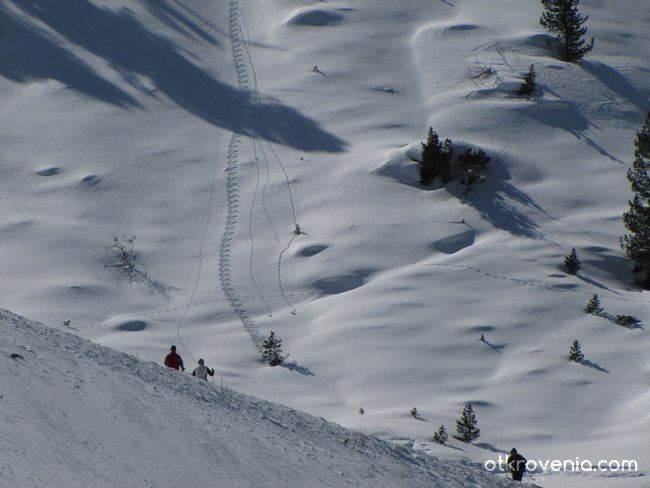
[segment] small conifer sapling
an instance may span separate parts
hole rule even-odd
[[[472,407],[471,402],[464,405],[464,409],[459,420],[457,420],[456,425],[458,435],[456,437],[460,440],[467,443],[477,439],[480,435],[480,429],[477,427],[478,423]]]
[[[526,96],[530,95],[535,92],[536,88],[536,75],[533,63],[531,64],[528,72],[523,82],[519,87],[516,92],[516,94],[522,96]]]
[[[565,257],[564,264],[566,268],[568,273],[572,275],[576,275],[581,268],[581,262],[578,258],[577,253],[574,246],[569,254]]]
[[[433,441],[437,443],[442,445],[446,444],[446,443],[448,439],[448,435],[444,426],[445,425],[441,425],[438,430],[438,431],[433,434]]]
[[[585,309],[586,313],[597,315],[602,314],[604,310],[601,305],[598,295],[594,294],[590,299]]]
[[[569,354],[568,356],[569,360],[580,363],[584,360],[584,355],[581,351],[581,347],[579,342],[576,338],[573,342],[570,348]]]
[[[263,343],[262,346],[262,354],[264,359],[270,366],[274,366],[281,365],[287,357],[282,355],[281,340],[275,336],[275,334],[272,330],[269,336]]]

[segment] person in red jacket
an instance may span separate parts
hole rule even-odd
[[[176,346],[172,345],[169,352],[166,356],[164,360],[165,366],[173,369],[185,371],[183,361],[180,355],[176,353]]]

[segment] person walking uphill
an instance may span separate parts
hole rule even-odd
[[[512,448],[509,455],[507,459],[507,465],[508,469],[512,474],[512,479],[516,481],[522,481],[523,476],[526,469],[526,464],[527,460],[520,454],[519,454],[515,448]]]
[[[207,382],[207,375],[214,376],[215,371],[210,369],[204,365],[204,359],[198,359],[198,365],[191,374]]]
[[[169,368],[185,371],[183,361],[180,355],[176,353],[176,346],[172,345],[169,352],[166,356],[164,360],[164,365]]]

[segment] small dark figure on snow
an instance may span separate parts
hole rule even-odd
[[[180,355],[176,353],[176,346],[172,345],[169,352],[164,359],[164,363],[166,367],[174,369],[179,370],[185,371],[183,361]]]
[[[202,380],[207,381],[207,375],[214,376],[214,369],[210,369],[204,365],[204,361],[202,358],[198,360],[198,365],[191,374],[197,377]]]
[[[516,481],[522,481],[522,479],[526,469],[526,464],[527,460],[520,454],[519,454],[515,448],[512,448],[509,455],[507,459],[507,468],[512,474],[512,479]]]

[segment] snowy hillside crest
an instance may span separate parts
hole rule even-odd
[[[0,360],[3,373],[0,401],[3,458],[0,462],[0,486],[15,487],[40,486],[93,487],[136,486],[155,487],[228,485],[235,488],[271,486],[281,480],[283,486],[298,488],[308,486],[337,487],[352,483],[356,486],[407,487],[443,486],[508,486],[480,468],[436,460],[403,447],[392,445],[366,434],[347,430],[326,421],[282,406],[237,393],[221,385],[205,382],[154,363],[145,363],[133,357],[92,343],[69,333],[48,328],[1,309],[0,314]]]

